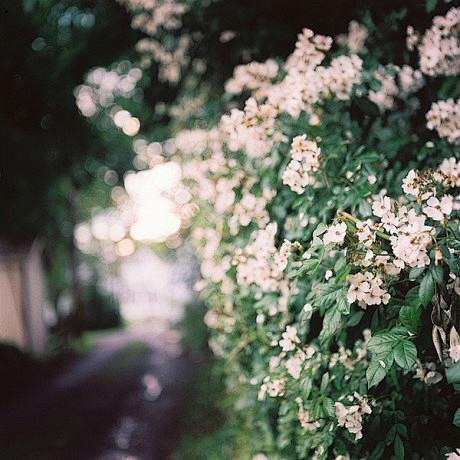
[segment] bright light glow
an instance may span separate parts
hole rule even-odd
[[[124,257],[133,254],[135,250],[135,246],[134,242],[130,239],[126,238],[117,243],[115,247],[115,252],[116,250],[117,255]]]
[[[129,136],[133,136],[137,134],[140,128],[140,122],[137,118],[133,117],[126,121],[127,122],[123,125],[122,129],[125,134]]]
[[[125,187],[131,199],[131,207],[135,216],[134,223],[131,228],[130,235],[135,240],[147,242],[164,242],[169,236],[178,232],[181,225],[181,219],[176,211],[176,203],[171,199],[163,195],[164,192],[173,191],[179,184],[181,173],[180,166],[174,162],[170,162],[157,165],[152,169],[134,173],[129,173],[125,178]]]
[[[114,114],[113,119],[114,122],[117,127],[122,128],[124,128],[123,127],[127,121],[131,119],[131,115],[128,111],[124,110],[119,110]]]
[[[161,242],[165,241],[168,236],[178,231],[181,224],[181,220],[174,212],[174,208],[170,200],[157,196],[156,200],[152,200],[148,206],[143,206],[139,207],[138,220],[132,227],[130,233],[133,238],[140,241],[144,241]]]
[[[177,162],[170,162],[160,164],[154,167],[151,171],[152,177],[156,187],[162,190],[167,190],[171,189],[176,186],[179,181],[181,177],[181,169]]]

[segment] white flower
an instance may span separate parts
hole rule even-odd
[[[355,392],[352,398],[351,395],[348,399],[352,401],[356,399],[357,404],[350,406],[345,406],[340,402],[335,402],[336,410],[336,414],[339,426],[344,426],[350,433],[355,434],[355,440],[359,440],[363,437],[362,432],[362,418],[363,414],[370,414],[372,411],[367,402],[367,397],[362,397]]]
[[[325,274],[325,279],[328,280],[333,276],[333,272],[331,270],[327,270]]]
[[[457,448],[455,452],[452,452],[445,454],[447,460],[460,460],[460,448]]]
[[[385,196],[382,196],[378,198],[380,199],[374,201],[372,205],[373,213],[376,216],[381,218],[385,215],[391,211],[391,201],[389,197]]]
[[[438,221],[442,221],[452,212],[453,204],[453,197],[448,195],[443,197],[440,202],[436,197],[432,197],[427,200],[427,205],[423,207],[423,211],[426,215],[434,220]]]
[[[335,225],[330,226],[327,231],[323,237],[324,244],[328,244],[332,242],[334,243],[343,244],[345,237],[347,229],[347,225],[343,222]]]
[[[286,328],[286,332],[282,333],[282,338],[279,342],[279,344],[282,348],[283,351],[291,351],[295,349],[296,345],[294,344],[300,343],[300,339],[297,335],[297,331],[295,327],[291,326],[287,326]]]

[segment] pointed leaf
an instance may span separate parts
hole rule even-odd
[[[341,314],[346,315],[350,314],[350,304],[348,303],[347,296],[347,291],[345,287],[338,292],[337,297],[337,307]]]
[[[434,294],[434,282],[432,276],[430,272],[426,273],[421,282],[420,287],[419,294],[419,298],[423,306],[426,307],[431,300]]]
[[[419,286],[415,286],[414,288],[410,289],[406,295],[405,302],[408,305],[415,306],[413,307],[418,307],[421,303],[420,299],[419,298]]]
[[[387,372],[386,368],[383,367],[379,361],[371,361],[371,362],[366,372],[366,378],[368,382],[368,389],[376,385],[382,381],[385,376]]]
[[[402,441],[398,434],[395,438],[394,445],[394,447],[395,453],[398,458],[398,460],[403,460],[404,458],[404,446]]]
[[[416,279],[425,271],[425,267],[413,267],[410,271],[409,275],[409,279],[411,280],[415,280]]]
[[[433,279],[435,283],[440,284],[442,284],[443,280],[443,270],[441,266],[442,265],[437,265],[431,264],[430,268],[430,272]]]
[[[402,306],[399,312],[399,319],[406,328],[411,332],[415,334],[418,330],[421,311],[419,307],[407,306]]]
[[[323,327],[319,335],[320,343],[323,343],[335,333],[340,326],[341,322],[341,314],[336,308],[332,308],[327,311],[324,317],[323,323]]]
[[[317,306],[328,306],[335,302],[336,302],[339,292],[342,288],[340,285],[329,284],[320,286],[320,296],[313,302]]]
[[[329,398],[325,398],[323,401],[323,407],[326,414],[330,417],[334,417],[335,415],[335,406],[333,400]]]
[[[403,368],[407,369],[411,369],[416,360],[417,356],[417,350],[414,344],[407,340],[399,343],[394,349],[394,358],[397,364]]]
[[[381,354],[386,352],[390,350],[397,345],[398,342],[403,339],[408,337],[408,333],[406,329],[397,327],[399,328],[393,328],[390,332],[386,332],[377,334],[371,338],[368,344],[368,350],[375,354]]]

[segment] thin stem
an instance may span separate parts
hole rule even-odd
[[[360,223],[363,221],[361,221],[355,217],[345,211],[339,210],[337,213],[339,216],[350,220],[355,223]],[[374,230],[375,233],[380,237],[389,241],[390,241],[390,236],[378,230]]]

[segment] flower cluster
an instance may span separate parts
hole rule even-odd
[[[386,290],[381,288],[383,281],[378,275],[375,275],[370,272],[365,272],[364,274],[358,273],[349,277],[350,285],[347,295],[347,299],[350,304],[358,300],[359,305],[363,307],[367,305],[374,305],[387,304],[390,298],[390,294]]]
[[[288,185],[291,189],[299,194],[303,193],[307,186],[315,185],[317,181],[315,177],[310,173],[318,171],[320,164],[320,159],[321,149],[317,146],[316,142],[306,140],[306,134],[295,137],[292,142],[290,151],[292,159],[283,173],[282,179],[284,184]]]
[[[332,39],[305,29],[298,37],[294,52],[284,62],[272,60],[239,66],[227,82],[225,99],[246,92],[250,95],[242,108],[233,100],[228,111],[208,132],[198,129],[182,131],[175,140],[185,159],[183,174],[195,198],[197,227],[190,233],[201,262],[203,296],[211,306],[204,319],[211,330],[210,348],[220,357],[231,362],[231,372],[226,374],[227,389],[240,401],[259,398],[255,416],[270,433],[249,454],[234,458],[249,458],[260,451],[281,458],[369,458],[376,447],[363,437],[363,420],[367,417],[385,434],[377,434],[384,457],[393,455],[393,444],[385,438],[389,428],[403,439],[404,446],[423,456],[426,452],[405,435],[404,418],[386,417],[386,413],[402,413],[408,402],[398,399],[395,379],[403,378],[414,405],[410,411],[425,416],[416,396],[423,383],[437,383],[441,374],[431,362],[439,347],[444,367],[458,364],[459,351],[454,332],[457,296],[453,282],[458,276],[458,187],[460,183],[460,165],[452,146],[430,133],[414,113],[416,107],[428,107],[431,102],[420,98],[450,99],[449,84],[434,96],[420,88],[431,83],[430,75],[421,68],[391,64],[384,47],[373,55],[373,32],[352,21],[347,36],[336,39],[341,48],[331,53]],[[441,137],[456,137],[457,112],[441,115],[427,114],[429,128],[437,129]],[[424,338],[439,333],[443,344],[429,348]],[[411,45],[421,44],[412,30]],[[366,382],[371,395],[362,397]],[[413,168],[423,162],[424,174]],[[279,447],[289,440],[292,449]],[[452,26],[445,37],[454,35]],[[410,62],[407,52],[402,62]]]
[[[456,144],[460,143],[460,98],[456,101],[449,99],[445,101],[438,101],[433,103],[429,111],[426,115],[428,129],[435,130],[437,131],[440,137],[444,137],[451,143]]]
[[[286,252],[284,248],[282,256],[278,256],[278,252],[275,246],[275,237],[278,226],[274,223],[269,223],[265,229],[257,231],[253,242],[246,246],[244,251],[236,249],[232,264],[237,266],[237,280],[240,285],[248,285],[253,283],[261,287],[263,291],[275,291],[279,289],[282,273],[286,266],[285,260]]]
[[[234,94],[239,94],[246,90],[254,91],[254,96],[259,99],[265,96],[265,90],[271,86],[273,80],[277,77],[279,70],[278,63],[273,59],[269,59],[263,63],[254,62],[244,65],[237,66],[231,79],[227,81],[225,88],[226,92]]]
[[[361,396],[355,392],[352,397],[351,395],[346,398],[349,402],[354,402],[356,403],[350,406],[346,406],[341,402],[339,401],[335,403],[337,417],[339,426],[343,426],[351,433],[355,435],[355,440],[359,440],[363,437],[362,430],[363,414],[372,414],[372,410],[368,403],[367,397]]]
[[[335,38],[336,43],[343,46],[347,46],[351,53],[360,53],[365,51],[365,42],[369,35],[369,32],[367,28],[356,21],[352,20],[349,24],[348,29],[348,34],[341,34]]]
[[[460,8],[451,8],[445,16],[435,16],[432,27],[425,32],[418,46],[418,50],[420,58],[420,68],[422,72],[430,76],[441,75],[457,75],[460,71],[460,41],[458,35],[460,27]],[[416,40],[411,39],[411,44]]]

